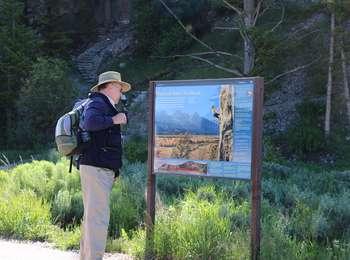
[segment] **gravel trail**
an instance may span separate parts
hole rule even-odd
[[[49,243],[37,242],[24,241],[10,240],[0,239],[0,259],[3,260],[79,260],[79,256],[78,251],[64,251],[53,248]],[[133,258],[127,255],[119,254],[110,254],[106,253],[103,260],[132,260]]]

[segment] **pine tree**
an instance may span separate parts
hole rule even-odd
[[[0,64],[0,122],[0,143],[2,146],[7,144],[5,140],[9,141],[14,128],[15,114],[14,104],[22,84],[23,80],[31,69],[34,59],[37,54],[39,47],[39,42],[32,29],[26,26],[23,13],[24,7],[23,1],[17,0],[2,0],[0,3]],[[25,121],[25,118],[20,119]]]

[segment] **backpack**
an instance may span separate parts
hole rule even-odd
[[[79,155],[88,142],[89,137],[87,132],[82,130],[81,123],[83,120],[83,116],[84,106],[88,103],[89,99],[84,99],[76,103],[71,111],[65,114],[59,118],[56,124],[55,135],[55,140],[59,153],[64,156],[70,156],[71,161],[70,164],[70,168],[69,173],[71,171],[73,160],[73,155]]]

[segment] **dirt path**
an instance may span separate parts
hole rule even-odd
[[[79,256],[77,251],[63,251],[53,248],[49,243],[23,241],[9,240],[0,239],[0,259],[3,260],[79,260]],[[104,260],[130,260],[134,259],[129,256],[121,254],[105,254]]]

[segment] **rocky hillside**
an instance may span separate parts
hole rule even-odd
[[[26,12],[30,22],[34,26],[40,22],[42,18],[51,15],[64,22],[62,30],[69,31],[79,39],[78,47],[72,53],[72,58],[84,86],[91,86],[97,79],[97,75],[104,70],[119,70],[127,81],[131,82],[135,90],[146,91],[150,80],[237,77],[228,71],[224,72],[218,67],[242,67],[243,43],[238,32],[234,30],[228,30],[224,28],[234,28],[238,18],[237,13],[220,7],[205,8],[196,2],[190,5],[182,1],[171,1],[167,2],[181,20],[186,31],[178,25],[176,19],[158,2],[153,5],[134,5],[137,1],[116,0],[83,2],[78,0],[70,1],[61,0],[49,7],[49,1],[34,2],[36,1],[26,1]],[[287,133],[304,117],[316,119],[308,127],[319,128],[324,116],[326,76],[327,70],[329,34],[329,12],[319,4],[319,0],[287,0],[281,4],[271,5],[258,21],[254,37],[258,57],[252,74],[265,77],[266,88],[264,116],[264,130],[266,135],[277,137]],[[146,132],[142,125],[147,125],[145,114],[147,100],[144,93],[139,96],[137,92],[129,94],[129,101],[138,103],[129,111],[136,114],[135,126],[129,128],[133,134]],[[199,41],[188,42],[190,32],[210,47],[234,55],[218,57],[202,54],[208,51]],[[344,111],[340,94],[335,99],[333,111]],[[82,34],[87,35],[82,22],[90,25],[90,38],[78,37],[80,29]],[[338,76],[335,93],[343,92]],[[194,53],[203,53],[195,59],[185,56]],[[145,53],[135,52],[143,44]],[[334,117],[339,123],[343,119]],[[349,26],[345,27],[350,33]],[[213,64],[219,65],[214,69]],[[321,129],[318,134],[322,136]]]

